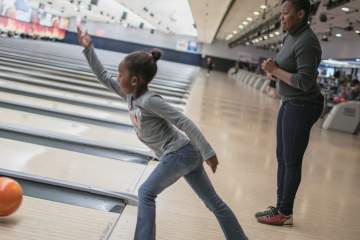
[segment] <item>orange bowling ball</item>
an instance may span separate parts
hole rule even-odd
[[[8,216],[15,212],[19,207],[21,204],[23,196],[23,192],[21,187],[19,183],[18,184],[15,180],[5,177],[0,177],[0,217]]]

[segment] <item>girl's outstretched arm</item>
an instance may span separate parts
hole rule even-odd
[[[103,85],[119,95],[120,96],[125,99],[126,97],[119,85],[116,76],[108,72],[104,67],[98,58],[95,52],[92,42],[91,37],[87,34],[89,33],[82,31],[78,26],[78,33],[77,31],[79,43],[85,48],[83,52],[85,55],[89,65],[92,70],[97,77],[97,78]]]

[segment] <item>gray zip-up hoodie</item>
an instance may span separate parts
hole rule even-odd
[[[108,72],[97,58],[93,46],[91,46],[83,51],[91,68],[101,83],[127,101],[131,120],[133,124],[138,137],[141,141],[154,151],[157,157],[161,157],[169,153],[176,151],[191,142],[201,153],[203,160],[207,160],[216,154],[201,132],[192,121],[165,101],[162,97],[150,91],[148,91],[140,97],[136,99],[131,95],[125,95],[122,91],[117,81],[117,77]]]

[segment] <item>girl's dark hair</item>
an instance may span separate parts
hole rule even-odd
[[[162,54],[161,50],[157,49],[153,49],[149,52],[141,51],[134,52],[130,54],[125,57],[124,62],[126,65],[129,71],[131,76],[137,76],[141,77],[148,83],[153,79],[157,72],[157,61],[161,58]]]
[[[287,2],[293,3],[292,4],[296,10],[297,11],[305,10],[304,11],[305,13],[304,22],[308,22],[310,19],[310,13],[311,5],[309,0],[282,0],[282,3]]]

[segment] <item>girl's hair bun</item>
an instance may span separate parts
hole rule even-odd
[[[152,49],[150,52],[154,60],[154,62],[156,62],[161,58],[163,53],[162,52],[160,49]]]

